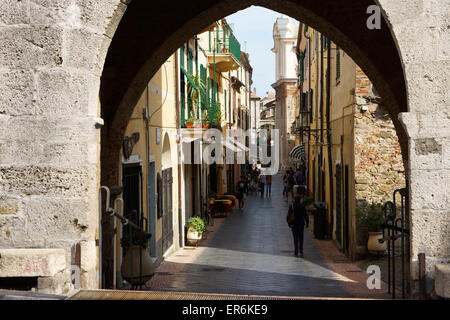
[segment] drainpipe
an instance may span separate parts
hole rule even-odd
[[[315,129],[316,134],[314,136],[314,149],[315,153],[314,162],[314,166],[315,168],[316,164],[318,145],[318,140],[317,142],[318,132],[317,130],[319,127],[318,121],[319,117],[318,113],[319,98],[318,94],[319,90],[319,83],[318,79],[319,73],[319,63],[318,59],[319,53],[318,51],[319,49],[317,38],[317,31],[315,31],[314,42],[315,40],[315,53],[316,69],[315,90],[315,99],[316,103],[315,108],[315,113],[316,117],[315,122],[316,122]],[[318,185],[315,183],[316,179],[316,173],[313,177],[313,185],[316,186]],[[314,190],[314,197],[317,202],[317,190]],[[318,173],[318,169],[313,172]]]
[[[330,212],[330,225],[333,226],[333,210],[334,196],[333,191],[332,158],[331,154],[332,150],[331,131],[331,123],[330,119],[331,115],[330,116],[331,108],[331,44],[329,41],[328,45],[327,62],[327,90],[326,113],[326,120],[328,151],[329,180],[330,200],[330,206],[329,204]]]
[[[182,144],[180,128],[181,123],[180,116],[180,112],[179,79],[179,55],[177,49],[175,56],[175,90],[176,112],[176,128],[179,141],[178,142],[177,147],[178,151],[177,154],[180,155],[180,151]],[[184,240],[183,231],[184,231],[182,215],[181,188],[181,179],[182,175],[181,168],[182,164],[179,162],[177,162],[178,182],[178,220],[179,242],[179,246],[183,247],[184,243],[183,238]]]

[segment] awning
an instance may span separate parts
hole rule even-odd
[[[299,145],[297,145],[297,146],[293,148],[289,155],[290,160],[295,163],[299,163],[305,160],[305,149],[303,144]]]

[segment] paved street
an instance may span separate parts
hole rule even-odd
[[[338,297],[365,297],[388,298],[383,289],[370,292],[365,285],[366,273],[352,264],[328,241],[316,241],[309,230],[305,233],[304,258],[294,257],[292,235],[285,221],[288,205],[286,199],[282,197],[281,176],[274,176],[272,198],[263,198],[258,195],[249,195],[243,211],[236,209],[225,219],[216,219],[216,231],[209,235],[209,239],[198,247],[181,249],[163,262],[153,279],[147,284],[150,290],[182,291],[189,292],[249,294],[280,296]]]

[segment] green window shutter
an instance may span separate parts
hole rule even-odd
[[[306,52],[306,48],[305,51],[302,52],[300,57],[299,60],[299,81],[301,85],[304,81],[304,70],[305,72],[304,65]]]
[[[180,112],[180,116],[181,126],[184,127],[185,127],[185,78],[184,74],[180,69]]]
[[[189,49],[188,52],[187,57],[188,62],[187,60],[188,63],[187,68],[190,73],[193,73],[193,55],[192,50]]]
[[[180,46],[180,63],[181,67],[184,67],[184,61],[185,63],[184,56],[184,44],[181,48]]]
[[[205,90],[201,90],[201,106],[202,110],[206,110],[207,108],[207,93]],[[206,84],[207,80],[207,72],[205,67],[204,67],[202,63],[200,66],[200,78],[202,83],[205,84]]]

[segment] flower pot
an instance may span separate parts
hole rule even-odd
[[[191,121],[186,120],[185,123],[186,128],[193,128],[193,122]]]
[[[209,123],[206,123],[201,126],[204,128],[209,128]]]
[[[154,274],[156,268],[154,263],[148,252],[148,249],[145,249],[140,246],[132,246],[128,247],[127,251],[122,263],[121,268],[121,273],[123,278],[132,284],[138,285],[142,285],[146,283]],[[142,263],[142,274],[140,277],[140,260]]]
[[[187,234],[187,239],[190,240],[200,240],[202,238],[202,234],[190,227],[189,228]]]
[[[193,127],[196,128],[201,128],[202,126],[202,121],[200,120],[194,120],[193,123]]]
[[[386,242],[380,243],[378,240],[383,238],[382,232],[369,232],[369,237],[368,241],[367,246],[369,252],[375,254],[383,254],[386,250]]]

